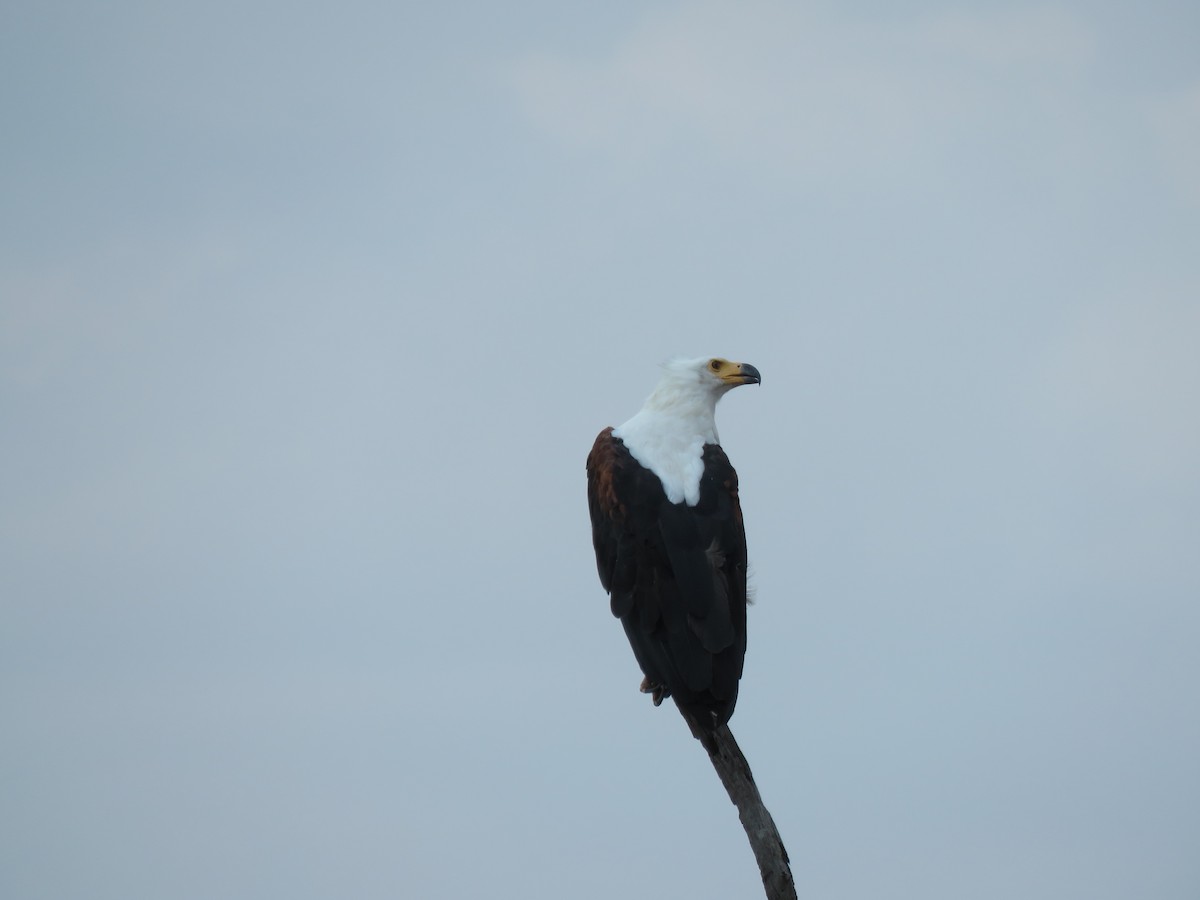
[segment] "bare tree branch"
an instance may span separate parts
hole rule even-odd
[[[759,867],[768,900],[798,900],[786,850],[771,815],[764,805],[748,764],[728,726],[723,725],[702,740],[716,771],[737,809]]]

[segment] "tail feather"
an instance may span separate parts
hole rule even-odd
[[[715,731],[726,723],[732,712],[731,708],[717,713],[705,706],[681,701],[677,695],[674,697],[676,704],[688,725],[693,735],[705,748],[710,753],[716,752]]]

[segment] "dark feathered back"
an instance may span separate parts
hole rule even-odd
[[[610,427],[599,434],[587,462],[589,503],[595,552],[601,583],[610,594],[612,613],[620,618],[649,686],[673,697],[699,738],[730,719],[735,706],[746,646],[746,545],[735,472],[720,445],[705,444],[699,503],[693,507],[668,502],[658,477],[636,461]]]

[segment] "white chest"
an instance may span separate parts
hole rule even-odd
[[[641,413],[613,431],[622,440],[634,459],[659,477],[669,502],[695,506],[700,500],[700,484],[704,469],[703,450],[705,443],[717,443],[716,427],[708,423],[680,420],[674,417],[652,416]]]

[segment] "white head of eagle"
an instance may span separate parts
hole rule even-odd
[[[614,430],[614,436],[620,438],[636,461],[659,476],[669,501],[694,506],[698,503],[700,479],[703,473],[703,449],[706,444],[720,444],[715,422],[715,406],[723,395],[736,386],[761,382],[760,374],[754,366],[711,357],[676,359],[665,364],[661,380],[638,413]]]
[[[671,361],[640,411],[618,428],[606,428],[598,436],[587,461],[589,507],[598,572],[615,616],[620,618],[643,674],[642,690],[653,695],[655,705],[672,696],[696,736],[709,745],[714,729],[728,721],[735,706],[746,645],[746,543],[735,471],[718,442],[714,411],[719,398],[735,386],[762,382],[753,365],[706,357]]]

